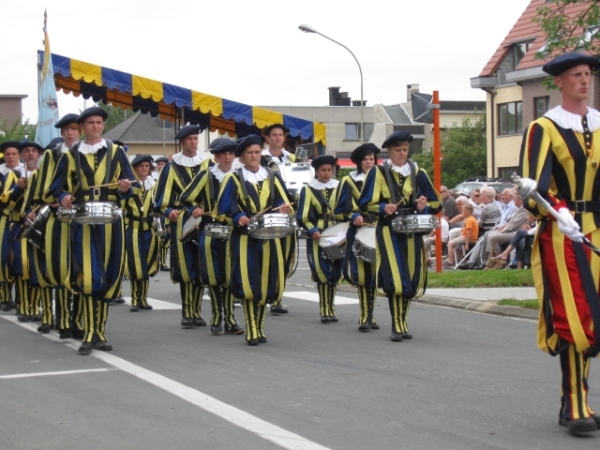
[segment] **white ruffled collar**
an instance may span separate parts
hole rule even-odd
[[[336,179],[332,179],[325,183],[324,183],[316,179],[314,179],[307,183],[307,185],[311,187],[319,190],[326,189],[334,189],[338,186],[339,182],[340,181]]]
[[[252,172],[246,169],[245,166],[242,166],[242,172],[245,180],[251,183],[256,184],[268,178],[269,173],[264,167],[260,167],[257,172]]]
[[[407,176],[411,175],[412,171],[411,166],[408,162],[408,161],[402,166],[397,166],[393,164],[390,159],[390,161],[389,162],[391,166],[392,170],[393,170],[398,173],[399,173],[403,176],[407,177]],[[418,167],[416,163],[413,162],[415,169]]]
[[[546,112],[544,116],[554,121],[561,127],[565,129],[570,129],[577,132],[583,133],[582,116],[565,110],[562,106],[558,106]],[[590,131],[593,132],[600,128],[600,112],[592,108],[588,108],[588,114],[586,115]]]
[[[146,190],[148,190],[152,189],[152,188],[156,182],[156,178],[155,180],[152,176],[148,176],[145,181],[141,182]]]
[[[274,158],[280,162],[285,162],[289,160],[289,155],[292,155],[284,149],[282,149],[282,155],[281,157],[277,156],[273,156],[269,151],[269,150],[268,146],[267,148],[263,149],[261,153],[263,155],[268,155]]]
[[[355,181],[364,181],[365,177],[365,173],[359,173],[358,171],[354,171],[349,173],[350,177]]]
[[[84,141],[80,141],[78,147],[78,152],[82,154],[95,154],[101,149],[107,146],[106,140],[102,139],[100,142],[93,144],[88,144]]]
[[[198,152],[193,157],[187,156],[180,152],[173,155],[172,160],[179,165],[186,167],[195,167],[203,163],[206,157]]]
[[[69,148],[69,146],[68,148],[64,142],[62,142],[59,151],[61,154],[64,153],[68,152]]]
[[[210,169],[209,169],[211,172],[219,182],[222,182],[226,175],[232,172],[233,169],[229,170],[228,172],[224,172],[219,168],[217,164],[213,165],[215,166],[210,167]]]

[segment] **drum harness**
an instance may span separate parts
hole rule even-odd
[[[395,188],[395,184],[392,179],[391,172],[391,162],[388,161],[387,163],[383,165],[383,169],[389,189],[392,203],[396,204],[399,203]],[[410,198],[413,205],[416,204],[416,166],[410,159],[406,159],[411,169],[411,182],[413,189],[409,198],[405,197],[399,201],[403,203]],[[390,226],[393,217],[409,215],[414,213],[413,209],[405,208],[397,210],[390,217],[384,218],[384,224]],[[401,184],[400,188],[402,188]]]
[[[249,203],[250,199],[243,172],[242,168],[238,168],[236,172],[240,180],[241,188],[244,199],[249,199],[244,201],[246,208],[246,213],[248,216],[250,207]],[[273,206],[275,199],[275,188],[274,173],[269,167],[264,167],[269,174],[269,182],[270,194],[269,201],[267,205],[269,208]],[[242,234],[247,234],[247,227],[245,227]],[[260,199],[259,197],[258,206],[258,210],[260,207]],[[258,191],[260,196],[260,185],[258,185]]]

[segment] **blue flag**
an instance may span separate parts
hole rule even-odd
[[[44,55],[44,59],[42,65],[38,60],[39,75],[38,98],[38,120],[36,128],[35,142],[44,147],[53,139],[60,136],[60,131],[53,126],[59,121],[59,113],[52,60],[51,58],[50,43],[47,31],[47,15],[45,10],[44,19],[44,44],[45,48]]]

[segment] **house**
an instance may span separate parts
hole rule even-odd
[[[488,176],[508,178],[514,171],[518,171],[520,151],[523,132],[528,123],[544,115],[546,111],[560,104],[561,100],[560,93],[556,90],[547,90],[542,83],[547,76],[542,70],[542,66],[548,61],[541,59],[535,59],[535,55],[546,45],[546,35],[534,21],[539,7],[550,6],[546,0],[532,0],[517,20],[478,76],[471,79],[471,86],[486,92]],[[597,107],[600,90],[600,84],[596,75],[593,81],[590,97],[590,106]],[[570,6],[564,11],[571,15],[575,15],[590,5],[578,3]]]
[[[22,123],[22,100],[28,97],[27,95],[12,95],[4,94],[0,96],[0,124],[5,122],[10,129],[17,122],[20,126]]]

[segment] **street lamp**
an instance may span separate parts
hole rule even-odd
[[[364,141],[364,112],[363,89],[363,78],[362,69],[358,60],[354,54],[349,48],[337,41],[319,32],[313,28],[305,24],[301,24],[298,28],[303,32],[308,33],[314,33],[319,35],[341,46],[347,50],[352,56],[356,62],[358,66],[360,74],[360,94],[361,102],[360,109],[361,107],[360,115],[361,113],[360,135],[361,145]]]

